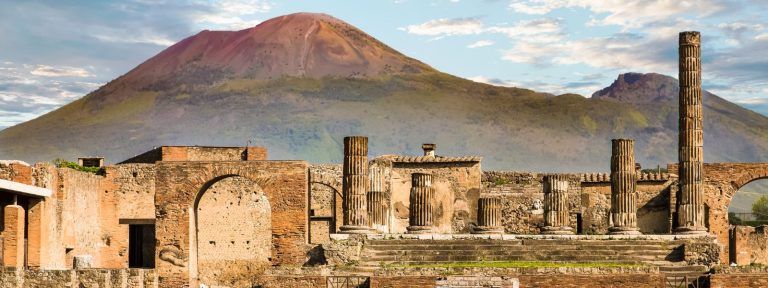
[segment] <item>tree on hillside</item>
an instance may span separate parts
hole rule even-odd
[[[759,198],[753,203],[752,208],[752,212],[757,220],[768,220],[768,196],[764,195]]]

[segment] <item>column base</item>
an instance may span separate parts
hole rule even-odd
[[[504,233],[504,229],[503,227],[495,226],[476,226],[471,229],[471,233],[474,234],[502,234]]]
[[[708,230],[706,227],[686,226],[679,226],[681,227],[677,227],[674,231],[674,234],[687,235],[704,235],[708,234]]]
[[[428,234],[433,233],[433,227],[431,226],[409,226],[405,228],[407,229],[407,233],[412,234]]]
[[[638,228],[634,227],[611,227],[607,230],[609,231],[608,235],[642,235]]]
[[[372,233],[371,229],[370,227],[362,226],[344,225],[346,226],[341,226],[339,229],[339,233],[346,234],[368,234]]]
[[[565,226],[565,227],[546,226],[541,229],[541,234],[548,235],[573,235],[574,233],[573,228]]]

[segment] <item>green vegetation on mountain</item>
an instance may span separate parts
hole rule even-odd
[[[484,155],[483,168],[552,171],[606,171],[609,165],[611,138],[636,138],[636,158],[646,168],[664,167],[677,159],[677,81],[671,77],[655,74],[622,74],[613,85],[588,98],[572,94],[556,96],[524,89],[492,86],[441,73],[418,61],[407,57],[351,26],[327,15],[295,14],[269,20],[253,28],[235,32],[205,31],[179,42],[127,73],[81,99],[31,121],[0,131],[0,158],[31,161],[46,160],[59,156],[70,158],[85,155],[105,155],[108,162],[117,162],[160,145],[244,145],[248,142],[268,147],[270,159],[303,159],[313,162],[338,162],[342,160],[341,140],[348,135],[366,135],[370,137],[370,154],[420,154],[420,143],[437,143],[439,155]],[[729,161],[753,162],[768,160],[768,118],[706,92],[705,97],[705,158],[706,162]]]

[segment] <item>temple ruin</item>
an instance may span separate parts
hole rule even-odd
[[[0,287],[579,287],[612,287],[616,285],[638,287],[766,287],[768,281],[768,228],[729,225],[727,209],[737,189],[753,181],[768,178],[768,163],[704,163],[700,33],[683,31],[679,36],[679,162],[667,165],[667,172],[643,173],[635,163],[634,139],[605,139],[613,152],[603,160],[610,163],[610,173],[543,173],[482,170],[480,156],[442,156],[434,143],[423,144],[421,155],[369,155],[368,141],[376,141],[376,135],[344,137],[342,164],[311,164],[304,161],[269,160],[265,147],[162,146],[113,165],[104,166],[103,157],[84,157],[79,165],[101,167],[97,173],[57,167],[48,163],[29,164],[19,161],[0,161]]]

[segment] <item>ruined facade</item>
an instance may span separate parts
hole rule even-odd
[[[640,173],[634,163],[633,139],[616,139],[605,144],[614,147],[604,160],[611,163],[611,173],[546,173],[481,170],[481,156],[442,156],[435,144],[424,144],[422,155],[368,155],[368,137],[354,136],[344,138],[343,163],[329,164],[268,160],[266,147],[238,147],[161,146],[116,164],[103,166],[97,174],[40,163],[32,165],[17,161],[0,161],[0,264],[0,287],[254,287],[333,287],[340,282],[371,287],[429,287],[488,286],[493,287],[566,286],[587,281],[603,287],[617,282],[636,287],[658,287],[683,272],[710,278],[713,286],[760,285],[768,272],[757,268],[730,268],[726,265],[768,264],[767,229],[729,226],[727,210],[734,193],[745,184],[768,177],[768,163],[703,163],[702,152],[700,34],[686,31],[680,34],[680,127],[679,162],[668,165],[668,173]],[[594,263],[584,267],[453,267],[457,263],[508,263],[516,261],[555,263]]]

